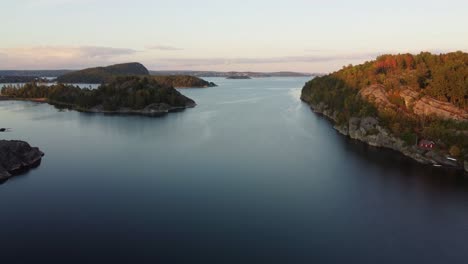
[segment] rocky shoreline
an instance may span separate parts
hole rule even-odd
[[[39,148],[35,147],[31,147],[27,142],[15,140],[0,140],[0,182],[6,181],[14,175],[26,170],[33,168],[39,165],[44,154]]]
[[[459,170],[468,173],[468,162],[461,163],[456,161],[450,160],[443,154],[435,150],[427,150],[419,148],[417,145],[408,146],[403,140],[392,135],[389,130],[379,125],[379,121],[373,117],[366,117],[362,118],[354,117],[350,119],[348,123],[340,125],[336,124],[338,113],[331,110],[323,103],[320,103],[315,105],[303,99],[302,100],[310,106],[313,112],[322,115],[331,120],[334,124],[334,128],[340,133],[351,138],[365,143],[371,146],[391,149],[397,151],[410,158],[420,163],[440,167],[444,167]]]
[[[69,108],[80,112],[89,113],[97,113],[112,115],[139,115],[151,117],[155,117],[165,115],[169,113],[174,112],[182,111],[188,108],[194,108],[196,105],[196,103],[190,103],[182,107],[171,106],[165,103],[157,103],[151,104],[142,109],[137,110],[130,108],[122,108],[115,110],[104,110],[103,106],[101,105],[91,108],[87,109],[78,107],[73,105],[68,105],[60,103],[53,102],[49,102],[50,104],[55,106]]]

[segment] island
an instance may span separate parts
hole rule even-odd
[[[32,147],[27,143],[23,141],[13,140],[0,140],[0,183],[4,182],[10,178],[14,175],[19,174],[31,168],[33,168],[39,165],[44,154],[40,149],[36,147]]]
[[[57,83],[80,84],[97,84],[108,83],[117,77],[134,76],[144,76],[153,79],[163,85],[170,86],[177,88],[198,88],[213,87],[217,86],[213,82],[209,82],[197,77],[188,75],[161,75],[151,76],[150,73],[146,67],[140,63],[135,62],[131,63],[116,64],[104,67],[89,68],[77,71],[65,73],[56,79]]]
[[[26,100],[38,102],[45,102],[60,107],[64,107],[84,112],[114,114],[133,114],[149,116],[158,116],[187,108],[195,107],[196,103],[191,99],[183,95],[174,88],[165,84],[162,84],[150,76],[123,76],[114,78],[111,82],[100,85],[97,89],[90,89],[86,88],[82,89],[77,86],[64,84],[61,83],[49,86],[35,83],[29,83],[21,87],[5,86],[1,91],[1,96],[3,100]]]
[[[242,75],[236,76],[238,75],[232,75],[234,76],[229,76],[225,78],[227,79],[242,80],[247,79],[251,79],[251,77],[246,75]]]
[[[355,66],[350,65],[336,72],[309,81],[302,90],[301,99],[311,106],[312,110],[329,118],[334,122],[336,130],[345,135],[373,146],[393,149],[419,162],[438,167],[444,166],[468,171],[468,83],[468,53],[458,52],[436,55],[424,52],[417,55],[408,54],[388,55],[379,56],[376,60]]]
[[[201,88],[214,87],[218,86],[215,83],[206,81],[200,78],[194,76],[186,75],[174,75],[170,76],[151,76],[151,79],[152,78],[158,82],[165,85],[170,86],[177,88]]]

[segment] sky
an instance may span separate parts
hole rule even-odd
[[[468,52],[468,0],[435,1],[431,0],[393,0],[388,1],[364,0],[345,1],[337,0],[252,0],[248,1],[200,0],[43,0],[0,0],[0,69],[77,69],[136,61],[142,63],[151,70],[277,71],[328,72],[338,70],[344,65],[361,63],[387,53],[418,53],[422,51],[442,53],[460,50]]]

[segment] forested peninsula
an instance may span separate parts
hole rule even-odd
[[[323,114],[334,121],[336,129],[343,134],[374,146],[394,149],[420,162],[437,166],[446,166],[456,168],[463,168],[468,172],[468,53],[458,52],[436,55],[424,52],[417,55],[408,54],[384,55],[374,60],[356,66],[350,65],[336,72],[309,81],[303,88],[301,98],[304,102],[308,103],[315,112]]]

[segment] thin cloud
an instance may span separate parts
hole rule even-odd
[[[91,2],[94,0],[82,0],[78,1],[74,0],[27,0],[25,3],[26,6],[31,8],[50,7],[54,7],[79,3],[80,4],[85,4],[89,2]]]
[[[153,46],[148,46],[147,49],[155,50],[168,51],[178,51],[183,50],[182,48],[174,47],[175,46],[161,45],[155,45]]]
[[[290,56],[261,58],[193,58],[189,59],[179,58],[167,58],[159,59],[160,62],[164,62],[170,64],[176,64],[182,67],[188,67],[204,65],[211,66],[222,65],[245,64],[271,64],[299,62],[306,63],[312,63],[336,61],[341,60],[345,61],[366,60],[374,58],[383,53],[350,53],[352,54],[332,55],[322,55]]]
[[[78,48],[81,53],[86,56],[90,57],[101,58],[106,57],[110,57],[124,55],[129,55],[137,53],[138,51],[132,49],[122,48],[105,47],[91,46],[84,46]]]
[[[0,52],[7,55],[0,57],[0,68],[6,69],[17,68],[15,69],[60,68],[80,68],[91,65],[103,65],[111,63],[123,61],[127,58],[135,55],[138,51],[132,49],[96,46],[38,46],[34,47],[8,48],[0,48]]]

